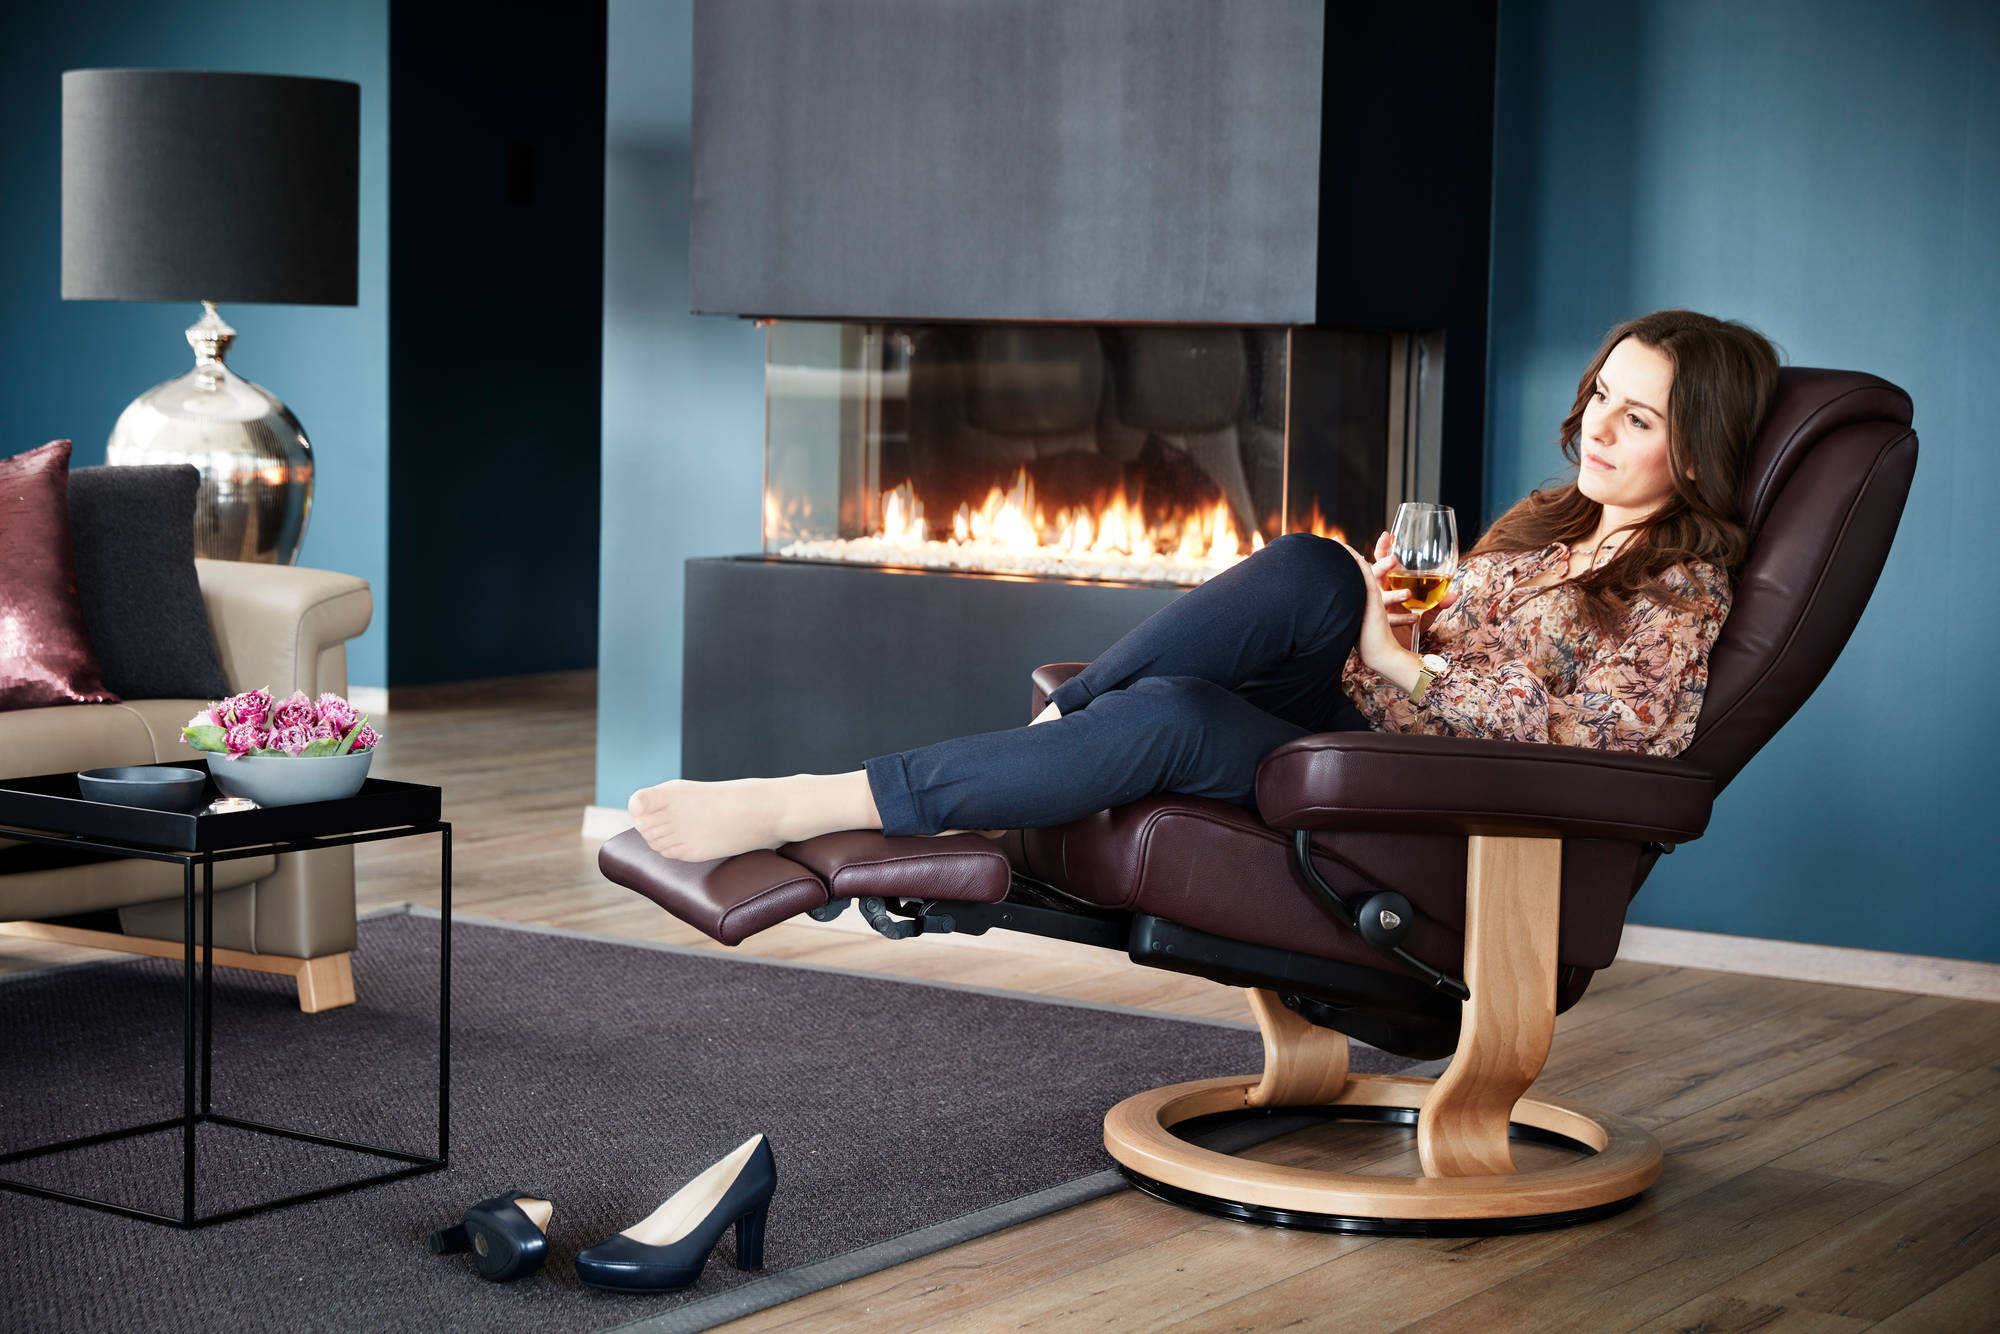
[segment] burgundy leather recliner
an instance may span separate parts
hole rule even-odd
[[[1348,731],[1307,737],[1272,752],[1259,769],[1256,808],[1162,794],[1059,827],[1020,831],[999,844],[974,835],[900,839],[855,831],[712,863],[674,863],[651,852],[631,830],[603,845],[601,870],[727,944],[802,912],[825,919],[853,901],[888,936],[1007,928],[1119,948],[1136,961],[1246,987],[1266,1042],[1266,1071],[1172,1086],[1126,1100],[1106,1115],[1105,1144],[1131,1178],[1162,1197],[1236,1217],[1337,1230],[1444,1233],[1525,1230],[1594,1218],[1631,1203],[1659,1175],[1659,1144],[1633,1123],[1558,1100],[1522,1097],[1545,1061],[1555,1018],[1615,956],[1626,909],[1660,855],[1703,834],[1715,797],[1818,687],[1856,626],[1885,562],[1915,470],[1916,442],[1906,393],[1865,373],[1789,368],[1749,457],[1739,499],[1752,544],[1717,646],[1693,743],[1673,759],[1526,743]],[[1171,1126],[1196,1117],[1271,1107],[1319,1107],[1335,1115],[1415,1124],[1423,1177],[1385,1177],[1272,1166],[1210,1152],[1173,1135]],[[1454,1060],[1437,1080],[1348,1074],[1348,1034],[1390,1051]],[[1583,1152],[1558,1167],[1516,1172],[1509,1135],[1565,1143]],[[1035,672],[1030,717],[1079,664]]]

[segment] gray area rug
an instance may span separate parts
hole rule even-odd
[[[493,1328],[697,1330],[1122,1187],[1100,1142],[1101,1115],[1116,1100],[1159,1084],[1260,1068],[1255,1029],[1026,996],[460,919],[455,924],[451,1168],[190,1233],[0,1190],[0,1324],[9,1330],[489,1330]],[[359,1004],[316,1016],[300,1015],[289,979],[217,970],[214,1087],[217,1112],[423,1153],[434,1148],[437,918],[412,911],[365,919],[354,960]],[[179,1114],[182,976],[178,962],[135,959],[53,968],[0,981],[0,1152]],[[696,1285],[673,1294],[623,1295],[583,1288],[569,1264],[578,1249],[628,1226],[755,1130],[769,1136],[779,1171],[762,1272],[738,1271],[727,1234]],[[197,1135],[202,1213],[381,1171],[389,1161],[207,1125]],[[479,1280],[465,1256],[432,1256],[425,1239],[474,1200],[516,1187],[554,1201],[550,1262],[537,1274],[507,1286]],[[7,1165],[0,1174],[177,1213],[180,1135],[176,1130]],[[1395,1070],[1411,1063],[1356,1046],[1356,1069]]]

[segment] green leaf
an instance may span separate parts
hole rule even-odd
[[[287,753],[282,748],[268,747],[259,747],[247,753],[256,756],[286,757]]]
[[[335,753],[341,755],[349,754],[349,748],[360,730],[369,722],[368,716],[362,716],[340,743],[339,748]]]
[[[185,741],[192,748],[203,751],[220,752],[226,750],[226,732],[222,727],[210,725],[202,725],[182,729],[182,734]]]
[[[339,738],[328,737],[315,740],[310,743],[303,753],[303,757],[329,757],[335,755],[343,743]]]

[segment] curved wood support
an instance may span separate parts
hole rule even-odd
[[[1261,1079],[1230,1077],[1173,1085],[1126,1099],[1106,1114],[1103,1142],[1113,1157],[1133,1173],[1193,1194],[1268,1209],[1360,1219],[1483,1222],[1568,1214],[1626,1201],[1657,1181],[1663,1161],[1658,1140],[1630,1121],[1559,1100],[1523,1097],[1544,1064],[1554,1032],[1562,842],[1553,838],[1473,836],[1469,839],[1465,979],[1471,991],[1452,1065],[1440,1079],[1350,1074],[1345,1036],[1307,1023],[1267,990],[1248,993],[1265,1042],[1266,1069]],[[1173,1134],[1170,1127],[1192,1118],[1251,1107],[1310,1106],[1416,1110],[1422,1176],[1379,1176],[1273,1165],[1203,1149]],[[1562,1136],[1584,1147],[1585,1155],[1550,1168],[1517,1173],[1509,1147],[1509,1122]]]
[[[1469,837],[1464,978],[1469,988],[1455,1056],[1420,1113],[1417,1148],[1426,1175],[1434,1177],[1496,1176],[1514,1171],[1507,1130],[1514,1106],[1544,1067],[1554,1030],[1562,846],[1559,838]]]
[[[1349,1043],[1345,1034],[1314,1025],[1286,1007],[1274,991],[1246,988],[1247,997],[1263,1038],[1266,1065],[1261,1081],[1246,1093],[1245,1105],[1252,1107],[1317,1106],[1334,1102],[1348,1081]]]

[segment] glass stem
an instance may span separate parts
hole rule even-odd
[[[1419,645],[1421,625],[1421,612],[1411,624],[1410,645],[1410,651],[1414,653],[1420,652]]]

